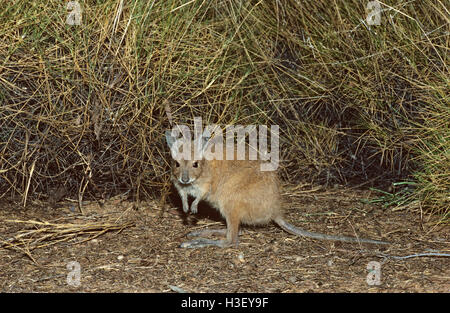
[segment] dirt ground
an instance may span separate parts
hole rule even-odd
[[[322,241],[296,237],[285,232],[273,224],[262,227],[243,227],[239,247],[225,248],[210,247],[199,249],[183,249],[179,247],[188,232],[199,228],[224,226],[222,219],[207,206],[199,207],[200,213],[196,216],[182,214],[177,201],[163,209],[156,201],[136,204],[118,199],[111,199],[102,204],[94,202],[83,205],[83,216],[79,213],[75,202],[66,199],[55,207],[39,202],[31,203],[25,210],[18,203],[0,203],[0,239],[3,246],[0,250],[0,292],[274,292],[450,292],[450,258],[430,256],[398,259],[392,257],[434,252],[450,253],[450,233],[448,227],[434,228],[420,220],[420,215],[403,210],[394,211],[360,201],[374,196],[368,191],[341,189],[309,192],[291,190],[285,194],[287,220],[305,229],[328,234],[358,236],[365,238],[388,240],[394,244],[386,246]],[[79,267],[67,267],[74,260]]]

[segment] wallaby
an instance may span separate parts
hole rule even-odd
[[[197,206],[201,200],[205,200],[219,211],[226,221],[227,230],[214,230],[206,229],[188,234],[189,237],[210,233],[226,234],[226,240],[212,240],[204,238],[200,238],[183,243],[180,247],[187,248],[197,248],[207,246],[218,246],[223,247],[233,245],[238,245],[239,224],[266,224],[272,221],[279,225],[283,230],[298,236],[304,236],[317,239],[361,243],[388,244],[388,242],[342,236],[329,235],[305,231],[285,221],[281,209],[280,185],[276,171],[260,171],[261,161],[237,160],[236,154],[234,160],[207,160],[204,156],[205,149],[211,142],[204,138],[197,142],[193,141],[190,145],[192,149],[189,157],[183,159],[179,149],[174,149],[174,143],[178,140],[187,140],[183,138],[174,138],[170,132],[166,130],[166,140],[172,155],[171,178],[181,198],[184,213],[189,212],[188,195],[194,198],[190,208],[192,213],[197,213]],[[195,161],[194,156],[194,149],[198,149],[200,158]]]

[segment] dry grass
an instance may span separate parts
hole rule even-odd
[[[367,26],[365,4],[355,0],[342,2],[260,1],[112,1],[79,1],[82,8],[82,25],[67,26],[64,1],[1,1],[0,9],[0,198],[20,196],[23,204],[30,198],[43,198],[65,185],[67,195],[77,196],[80,204],[84,198],[107,198],[127,191],[131,199],[165,197],[169,186],[163,131],[170,126],[163,107],[166,100],[171,104],[174,122],[190,125],[194,116],[202,116],[204,123],[229,124],[278,124],[281,130],[282,176],[287,182],[372,184],[414,180],[416,184],[411,199],[420,202],[419,209],[441,214],[448,221],[449,197],[449,135],[450,115],[448,101],[449,13],[443,1],[435,0],[401,2],[389,1],[382,3],[381,26]]]
[[[22,228],[13,236],[5,240],[0,240],[0,248],[5,248],[15,250],[29,257],[34,262],[38,264],[30,252],[37,248],[48,247],[63,242],[68,242],[71,244],[79,244],[96,238],[108,232],[114,232],[119,233],[124,229],[135,225],[130,222],[121,223],[109,222],[97,222],[87,221],[82,216],[77,219],[71,218],[71,223],[56,223],[47,221],[23,220],[5,220],[4,223],[13,223],[27,225],[24,229]]]

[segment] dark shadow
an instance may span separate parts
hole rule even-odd
[[[208,219],[215,222],[225,222],[224,218],[221,215],[218,210],[209,205],[206,201],[201,201],[198,206],[198,211],[195,215],[190,212],[186,213],[183,212],[181,199],[175,187],[171,186],[171,192],[169,196],[169,200],[172,205],[178,209],[178,213],[184,225],[196,225],[199,220]],[[194,198],[190,197],[188,199],[190,206]]]

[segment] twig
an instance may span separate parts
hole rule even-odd
[[[404,256],[394,256],[383,254],[379,254],[379,256],[381,256],[385,258],[389,258],[393,259],[402,260],[417,257],[450,257],[450,254],[446,253],[417,253],[419,254],[415,254]]]

